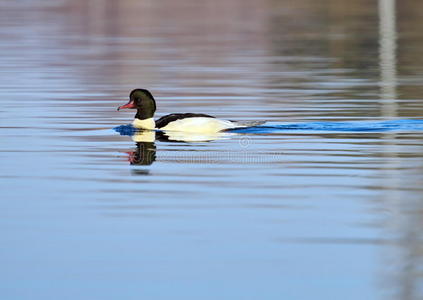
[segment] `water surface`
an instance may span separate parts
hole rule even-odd
[[[398,2],[394,12],[391,1],[315,1],[171,1],[48,1],[1,2],[0,143],[2,197],[0,201],[0,282],[1,299],[363,299],[420,299],[423,295],[421,279],[422,257],[423,108],[422,5],[419,1]],[[148,88],[156,97],[159,115],[175,112],[200,112],[237,120],[268,120],[264,128],[236,132],[223,138],[185,143],[121,135],[112,128],[130,123],[134,112],[116,112],[133,88]]]

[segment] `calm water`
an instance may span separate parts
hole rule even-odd
[[[423,74],[422,46],[423,3],[409,0],[397,4],[396,13],[388,0],[373,1],[258,1],[224,0],[212,1],[43,1],[0,1],[0,115],[1,198],[0,203],[0,299],[421,299],[423,295],[422,271],[423,187]],[[176,143],[121,135],[112,128],[131,122],[133,111],[117,112],[116,107],[125,103],[131,89],[150,88],[158,102],[158,116],[174,112],[201,112],[236,120],[267,120],[272,130],[241,131],[209,142]]]

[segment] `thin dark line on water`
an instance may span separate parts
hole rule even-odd
[[[119,210],[182,210],[196,210],[219,209],[281,209],[292,209],[297,207],[293,205],[265,204],[251,204],[229,205],[212,205],[208,204],[200,205],[186,205],[182,204],[174,205],[165,205],[167,204],[159,205],[148,204],[122,205],[118,205],[115,204],[111,205],[94,205],[90,208],[96,209]]]
[[[328,244],[349,245],[393,245],[398,244],[402,241],[396,240],[369,238],[325,238],[279,238],[275,240],[280,243],[297,244],[319,244],[324,245]]]

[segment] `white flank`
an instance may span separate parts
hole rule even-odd
[[[169,131],[177,131],[195,133],[216,133],[223,130],[236,127],[234,123],[229,121],[212,118],[202,117],[193,117],[189,118],[185,118],[180,120],[173,121],[164,127],[160,128],[160,130]]]

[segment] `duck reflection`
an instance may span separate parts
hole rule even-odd
[[[145,165],[143,166],[151,165],[156,159],[155,131],[145,130],[141,131],[137,131],[136,134],[132,135],[132,140],[136,143],[136,147],[135,151],[128,152],[129,157],[127,158],[131,165]]]
[[[156,160],[156,149],[155,141],[180,143],[201,142],[209,142],[226,138],[235,134],[226,132],[207,134],[201,134],[181,132],[142,130],[137,130],[132,132],[119,132],[123,135],[130,135],[132,139],[136,144],[136,148],[134,151],[128,152],[128,160],[131,165],[149,166]],[[140,169],[135,172],[138,174]],[[141,174],[145,174],[144,170]]]

